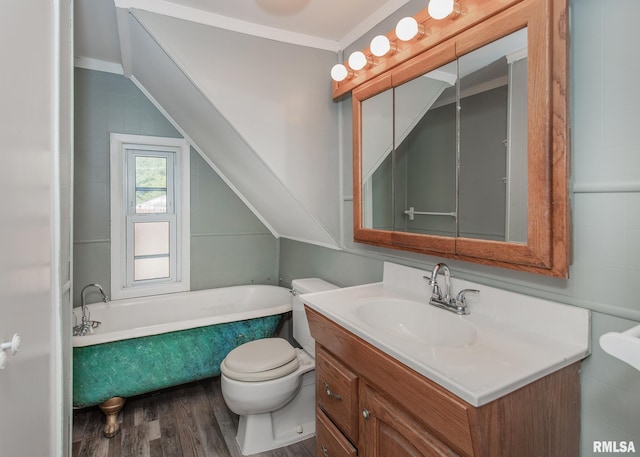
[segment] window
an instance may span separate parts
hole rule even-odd
[[[111,293],[114,298],[128,298],[189,290],[189,144],[183,139],[111,134]]]

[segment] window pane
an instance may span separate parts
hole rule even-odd
[[[136,190],[136,214],[149,213],[167,213],[166,204],[166,191],[146,191],[148,190],[142,191]]]
[[[169,240],[170,224],[167,220],[160,222],[152,222],[134,223],[134,257],[157,255],[169,255]]]
[[[168,256],[165,257],[158,257],[135,259],[134,262],[134,280],[137,281],[154,279],[167,278],[170,276],[169,258]]]
[[[170,258],[169,254],[170,244],[170,223],[167,221],[159,222],[142,222],[134,223],[134,280],[139,281],[144,280],[166,278],[170,276]]]
[[[167,213],[166,203],[167,191],[167,159],[162,157],[153,157],[137,156],[135,159],[135,181],[136,203],[136,213]]]

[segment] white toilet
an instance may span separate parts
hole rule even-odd
[[[227,407],[240,416],[236,438],[243,455],[249,455],[283,447],[315,435],[315,341],[311,336],[300,294],[323,291],[337,288],[337,286],[317,278],[297,279],[292,282],[293,296],[293,336],[303,349],[295,348],[282,338],[267,338],[246,343],[232,350],[221,364],[221,389]]]

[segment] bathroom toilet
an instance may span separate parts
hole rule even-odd
[[[223,397],[229,409],[240,416],[236,438],[243,455],[250,455],[286,446],[313,436],[315,432],[315,340],[311,337],[304,307],[300,294],[330,290],[338,287],[318,278],[297,279],[292,282],[293,336],[302,348],[295,348],[284,338],[269,338],[248,342],[232,350],[221,363],[221,388]]]

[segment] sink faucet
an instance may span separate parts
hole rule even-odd
[[[424,276],[424,278],[429,280],[429,284],[432,288],[431,298],[430,296],[429,304],[433,305],[460,315],[469,315],[469,310],[465,298],[467,293],[479,294],[479,290],[473,289],[463,289],[453,298],[451,294],[451,275],[449,267],[444,263],[439,263],[434,266],[431,276]],[[437,281],[437,276],[442,272],[445,278],[444,291],[439,285]]]
[[[444,263],[437,263],[434,267],[430,278],[426,277],[424,278],[429,280],[429,284],[432,288],[432,293],[431,300],[442,301],[450,302],[450,280],[451,276],[449,267]],[[442,269],[445,278],[444,293],[444,297],[442,291],[442,290],[437,281],[437,277]]]
[[[93,334],[93,329],[97,328],[102,323],[100,322],[90,320],[90,315],[86,303],[86,296],[87,290],[93,287],[97,288],[101,295],[105,303],[109,302],[109,298],[104,291],[101,285],[97,284],[88,284],[81,290],[81,306],[82,314],[81,323],[73,327],[73,336],[84,336],[88,332]]]

